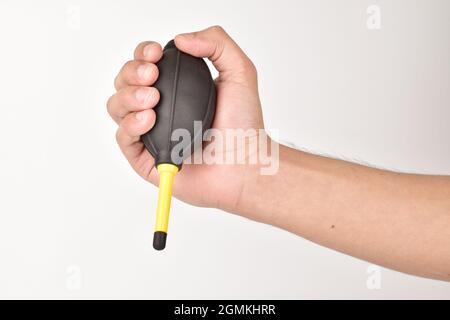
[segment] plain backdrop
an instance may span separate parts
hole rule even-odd
[[[371,0],[249,1],[131,1],[15,1],[1,0],[0,5],[0,147],[0,298],[296,298],[388,298],[450,298],[450,284],[406,275],[372,266],[368,263],[324,248],[281,230],[212,209],[201,209],[173,200],[168,247],[164,252],[155,252],[151,246],[157,190],[134,173],[114,142],[116,126],[107,114],[105,104],[113,90],[113,79],[122,65],[131,58],[136,45],[143,40],[155,40],[164,44],[178,33],[192,31],[218,24],[222,25],[254,61],[259,71],[260,92],[266,126],[279,131],[281,139],[303,149],[400,171],[450,175],[450,1]],[[377,5],[381,13],[381,29],[372,30],[367,27],[367,7]],[[369,285],[375,275],[377,286]]]

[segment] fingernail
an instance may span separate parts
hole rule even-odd
[[[150,57],[151,55],[151,51],[154,44],[155,43],[149,43],[151,44],[147,44],[144,48],[143,53],[145,57]]]
[[[143,104],[147,101],[150,95],[150,89],[148,88],[141,88],[137,90],[135,94],[136,100]]]
[[[135,113],[135,117],[138,121],[142,122],[146,120],[147,118],[148,113],[147,113],[146,110],[138,112]]]
[[[145,80],[149,79],[151,71],[151,67],[148,65],[142,65],[138,67],[137,72],[138,76],[143,80]]]

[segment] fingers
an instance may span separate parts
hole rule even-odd
[[[116,91],[128,85],[139,85],[148,86],[153,84],[156,80],[158,76],[158,70],[155,64],[157,62],[161,59],[163,52],[160,44],[152,41],[147,41],[139,44],[135,50],[134,55],[135,60],[127,62],[121,70],[115,80]]]
[[[132,85],[139,86],[149,86],[154,84],[157,79],[159,74],[157,66],[155,64],[151,63],[133,60],[126,63],[122,68],[115,80],[115,86],[116,90],[120,90],[122,88],[126,86]]]
[[[150,109],[141,111],[130,113],[122,120],[117,131],[116,138],[119,145],[122,151],[129,160],[135,158],[141,154],[143,149],[143,145],[140,141],[140,136],[144,134],[150,130],[154,125],[156,120],[156,116],[154,110]]]
[[[159,43],[151,41],[147,41],[139,44],[135,50],[134,55],[135,60],[138,60],[147,62],[154,63],[158,62],[161,58],[163,54],[163,51],[161,46]]]
[[[122,68],[114,82],[117,92],[108,100],[107,107],[108,111],[111,116],[119,125],[116,135],[117,141],[122,151],[128,160],[136,165],[143,172],[151,172],[151,156],[144,152],[144,146],[140,141],[140,136],[146,133],[154,126],[156,119],[156,115],[153,109],[159,101],[160,96],[158,90],[150,86],[154,84],[158,77],[159,73],[155,63],[159,61],[163,54],[161,46],[157,42],[148,41],[139,44],[135,50],[134,55],[135,60],[127,62]]]
[[[118,123],[129,113],[152,108],[156,106],[160,98],[159,92],[155,87],[128,86],[121,89],[108,100],[107,109],[111,117]]]
[[[241,49],[222,28],[218,26],[214,26],[204,30],[197,32],[182,34],[175,37],[175,44],[180,50],[198,57],[206,57],[211,60],[218,71],[224,75],[229,75],[244,74],[249,77],[256,77],[256,70],[253,64]]]

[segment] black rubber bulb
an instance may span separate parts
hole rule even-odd
[[[160,176],[160,187],[153,247],[157,250],[165,249],[172,185],[175,174],[181,169],[182,161],[195,151],[195,146],[200,146],[204,132],[211,127],[215,112],[216,100],[216,92],[215,85],[208,67],[204,60],[182,52],[176,48],[173,39],[164,47],[163,56],[157,64],[159,71],[159,77],[154,87],[158,89],[160,94],[160,101],[155,108],[156,116],[156,122],[153,128],[141,137],[145,146],[155,160],[155,164]],[[189,132],[189,140],[184,134],[183,139],[172,141],[172,133],[177,129],[184,129],[185,133]]]

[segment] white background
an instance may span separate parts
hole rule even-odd
[[[121,65],[131,58],[135,45],[144,40],[155,40],[164,44],[176,34],[220,24],[230,33],[254,61],[259,71],[260,91],[267,128],[279,129],[282,138],[301,148],[396,170],[450,175],[450,1],[360,1],[242,1],[11,1],[1,0],[0,5],[0,291],[0,298],[409,298],[450,298],[450,284],[405,275],[381,268],[381,288],[371,291],[367,286],[369,264],[316,245],[284,231],[211,209],[198,209],[175,200],[173,204],[168,249],[157,253],[151,246],[157,190],[137,176],[128,165],[115,143],[115,125],[106,113],[105,102],[113,92],[113,80]],[[381,30],[369,30],[366,25],[368,5],[377,4],[381,10]]]

